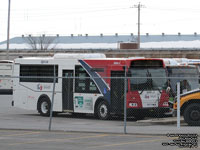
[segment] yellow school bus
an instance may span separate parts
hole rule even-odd
[[[200,126],[200,89],[195,89],[180,95],[180,109],[181,115],[183,115],[185,121],[188,125],[195,126]],[[176,112],[177,109],[177,102],[176,100],[173,106],[173,107]]]

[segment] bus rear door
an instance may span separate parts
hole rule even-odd
[[[124,102],[124,77],[123,79],[124,75],[124,71],[111,71],[111,102],[112,112],[113,112],[117,114],[121,114],[123,112]]]
[[[66,111],[72,112],[74,111],[73,108],[73,70],[63,70],[62,88],[62,96],[63,110]]]

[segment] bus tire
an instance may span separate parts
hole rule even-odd
[[[96,114],[99,119],[103,120],[107,120],[110,116],[110,110],[107,102],[105,101],[101,101],[98,105],[97,107]]]
[[[183,114],[185,122],[189,125],[192,126],[200,126],[200,104],[198,103],[191,103],[193,104],[189,104],[185,109]]]
[[[41,116],[49,116],[50,114],[51,103],[49,99],[45,97],[42,97],[38,102],[38,112],[39,112]]]

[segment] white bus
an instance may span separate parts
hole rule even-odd
[[[13,85],[13,94],[14,106],[31,110],[38,110],[39,113],[44,116],[48,116],[49,114],[53,88],[53,80],[54,72],[57,78],[55,85],[54,103],[53,112],[60,112],[85,113],[95,114],[99,119],[108,119],[111,114],[123,115],[124,106],[124,88],[127,87],[126,99],[127,107],[127,113],[138,119],[144,118],[146,114],[159,111],[163,113],[168,111],[168,95],[166,91],[167,87],[166,88],[167,76],[166,69],[162,59],[140,58],[105,58],[105,55],[101,54],[57,54],[53,57],[45,58],[19,58],[15,59],[13,75],[15,77],[19,76],[19,78],[14,78]],[[125,87],[125,75],[128,74],[129,79]],[[154,78],[156,77],[163,77],[160,79]],[[138,77],[143,77],[142,79],[138,79]]]
[[[13,61],[9,60],[0,60],[0,94],[12,94],[12,90],[13,86],[12,88],[13,85],[11,84],[13,84],[11,76],[12,76],[13,66]]]
[[[97,99],[101,94],[93,92],[89,94],[85,93],[74,93],[74,79],[70,78],[69,80],[67,77],[74,77],[75,73],[75,66],[80,66],[78,59],[101,58],[107,57],[103,54],[96,54],[98,53],[90,54],[82,54],[76,53],[74,54],[55,54],[54,57],[47,57],[41,58],[37,57],[17,58],[14,60],[14,64],[13,75],[15,77],[13,80],[13,98],[12,105],[19,108],[30,110],[37,110],[43,116],[49,116],[50,110],[50,106],[52,97],[53,85],[53,81],[54,71],[55,66],[56,77],[57,77],[55,85],[55,93],[54,97],[55,101],[53,108],[53,112],[69,112],[94,113],[93,107],[88,101],[88,106],[85,106],[85,108],[77,107],[74,108],[73,103],[73,97],[78,97],[82,96],[89,101],[92,99]],[[45,77],[47,78],[40,78]],[[83,76],[85,72],[84,71]]]

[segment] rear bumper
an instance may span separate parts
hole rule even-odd
[[[159,115],[164,114],[165,114],[165,113],[170,111],[170,108],[168,107],[159,107],[161,108],[155,107],[157,108],[141,108],[139,109],[135,108],[131,108],[127,109],[127,115],[132,116],[134,116],[136,114],[145,114],[145,116],[149,116],[161,114]]]

